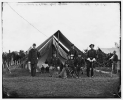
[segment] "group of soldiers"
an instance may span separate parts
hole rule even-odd
[[[87,61],[84,57],[83,59],[81,52],[77,52],[74,48],[74,45],[71,46],[71,49],[68,54],[68,58],[65,63],[64,65],[64,69],[63,70],[65,69],[68,74],[69,76],[69,74],[73,77],[79,78],[80,74],[80,71],[82,75],[83,74],[83,70],[86,66],[87,76],[89,77],[91,73],[91,77],[93,77],[94,73],[93,68],[93,64],[96,60],[96,51],[92,48],[94,48],[94,46],[92,43],[90,46],[91,49],[88,51],[87,56]],[[71,70],[69,73],[70,68]]]
[[[57,72],[58,77],[62,78],[73,77],[79,78],[81,73],[82,75],[83,73],[83,69],[86,69],[86,75],[89,77],[93,77],[94,75],[94,63],[98,61],[96,61],[97,58],[97,54],[95,49],[94,51],[94,44],[90,44],[90,46],[89,44],[90,50],[88,50],[86,57],[83,58],[81,51],[78,51],[76,50],[74,45],[72,44],[70,49],[67,55],[67,59],[65,61],[61,61],[61,60],[58,56],[56,52],[52,55],[54,56],[45,61],[47,62],[45,63],[47,63],[49,67],[48,66],[48,71],[50,75],[50,77],[52,77],[55,71],[56,72]],[[31,67],[31,76],[33,76],[33,78],[36,74],[36,70],[39,57],[40,59],[40,54],[36,48],[36,44],[33,44],[33,47],[29,52],[27,59],[27,63],[29,63]],[[109,60],[110,60],[114,63],[112,63],[113,67],[111,68],[116,68],[117,66],[118,56],[116,54],[116,50],[115,52],[114,50],[113,55]]]
[[[94,74],[93,67],[93,62],[97,61],[96,60],[96,51],[92,48],[94,48],[94,46],[92,43],[90,46],[91,49],[89,50],[87,56],[87,57],[86,61],[84,57],[83,59],[81,52],[77,52],[77,50],[76,50],[74,45],[72,43],[70,51],[68,52],[67,59],[64,63],[62,62],[61,61],[59,57],[58,57],[56,53],[53,54],[53,58],[52,56],[47,62],[49,66],[49,72],[51,77],[55,71],[56,72],[57,72],[59,77],[69,77],[67,76],[75,77],[79,78],[80,74],[80,71],[82,75],[83,73],[83,69],[86,65],[87,69],[86,67],[87,71],[87,75],[89,78],[91,72],[91,76],[92,78]],[[31,75],[34,76],[36,75],[36,67],[38,62],[38,58],[39,56],[38,52],[36,48],[36,44],[33,44],[33,48],[31,49],[29,53],[28,60],[30,61],[31,65]]]

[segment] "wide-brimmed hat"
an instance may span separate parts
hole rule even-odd
[[[89,47],[93,46],[94,48],[94,44],[90,44]]]

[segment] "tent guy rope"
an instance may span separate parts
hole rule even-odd
[[[48,37],[47,35],[43,33],[32,24],[23,17],[16,11],[10,6],[9,3],[5,3],[8,4],[8,6],[19,16],[24,20],[30,25],[34,28],[39,32],[45,36]]]

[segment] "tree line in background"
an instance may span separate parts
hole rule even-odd
[[[16,65],[22,65],[20,64],[26,61],[27,63],[28,59],[28,52],[27,51],[25,52],[22,50],[18,51],[20,52],[14,51],[10,52],[10,51],[9,49],[9,53],[3,52],[2,57],[3,63],[7,62],[6,63],[9,65],[7,66]],[[97,58],[95,64],[96,67],[111,67],[112,66],[112,62],[108,59],[112,57],[113,53],[111,53],[107,54],[103,52],[99,47],[96,51],[97,53]],[[85,49],[83,55],[84,53],[84,58],[86,61],[86,56],[88,51],[89,50]]]
[[[22,60],[23,61],[27,54],[27,50],[25,53],[23,50],[18,51],[20,52],[14,51],[10,52],[10,51],[9,49],[9,53],[3,52],[2,57],[3,63],[7,62],[6,63],[9,65],[7,66],[13,65],[17,65],[21,64]]]

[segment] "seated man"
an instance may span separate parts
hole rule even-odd
[[[43,65],[41,68],[41,73],[44,73],[45,71],[45,69]]]
[[[78,56],[75,60],[75,64],[77,73],[78,78],[81,70],[83,75],[83,69],[82,68],[85,64],[84,59],[82,57],[80,52],[79,51]]]
[[[49,67],[48,66],[45,68],[47,74],[48,72],[49,74]]]
[[[42,64],[43,69],[44,67],[44,72],[49,73],[49,69],[48,60],[46,64],[46,61],[45,64]]]
[[[68,57],[64,64],[64,66],[60,74],[59,73],[59,77],[67,78],[68,77],[75,77],[74,74],[76,75],[76,69],[74,63],[74,59],[72,59],[72,58],[69,54]]]
[[[69,67],[69,61],[70,57],[68,56],[66,57],[68,57],[64,64],[62,69],[59,75],[59,78],[67,78],[68,75],[67,75],[69,72],[68,65]]]

